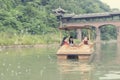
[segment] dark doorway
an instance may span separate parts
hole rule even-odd
[[[67,59],[77,59],[78,61],[78,55],[67,55]]]

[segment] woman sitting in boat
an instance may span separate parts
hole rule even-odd
[[[67,35],[66,37],[64,37],[61,43],[61,46],[65,45],[69,45],[68,39]]]
[[[69,38],[69,45],[72,46],[74,45],[73,38],[71,35]]]
[[[84,44],[85,45],[89,45],[89,38],[88,37],[84,37],[84,38],[80,44],[79,43],[80,46]]]

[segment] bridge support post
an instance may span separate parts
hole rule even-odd
[[[82,33],[81,29],[77,29],[77,40],[78,38],[81,42],[82,38]]]
[[[101,35],[99,27],[96,27],[96,42],[100,42],[101,41],[101,37],[100,39]]]
[[[117,30],[117,41],[119,44],[120,40],[120,27],[118,27]]]

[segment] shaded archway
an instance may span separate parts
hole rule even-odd
[[[92,41],[96,39],[96,31],[95,26],[89,25],[88,24],[89,28],[90,29],[82,29],[82,40],[86,35],[88,37],[90,41]]]
[[[100,36],[101,40],[116,40],[117,38],[117,26],[110,24],[107,24],[99,26],[100,31],[101,35]]]

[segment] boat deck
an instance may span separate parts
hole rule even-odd
[[[62,45],[64,46],[61,46],[57,53],[57,57],[60,59],[67,59],[72,58],[85,59],[89,58],[89,57],[94,51],[93,46],[92,45],[88,45],[76,46]]]

